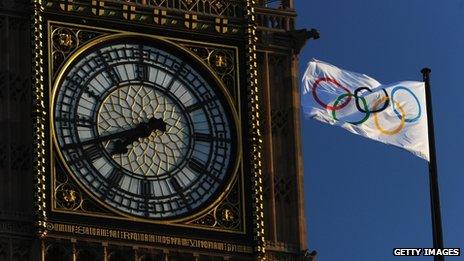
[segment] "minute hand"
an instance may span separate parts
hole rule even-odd
[[[100,136],[96,138],[84,141],[79,144],[83,146],[116,139],[120,139],[131,140],[130,144],[131,143],[139,138],[144,137],[148,137],[151,133],[153,131],[157,129],[164,131],[166,130],[166,125],[162,119],[152,117],[147,123],[143,122],[138,124],[134,128],[114,133],[109,134],[104,136]],[[67,144],[62,148],[67,149],[75,145],[76,144]]]

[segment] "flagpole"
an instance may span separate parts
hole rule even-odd
[[[432,220],[433,238],[433,248],[443,248],[443,238],[440,203],[439,196],[439,191],[437,169],[436,154],[435,141],[434,128],[432,107],[432,103],[430,81],[430,77],[431,69],[427,68],[423,68],[421,71],[425,85],[427,116],[428,135],[429,149],[429,174],[431,209]],[[434,261],[444,261],[444,256],[434,256]]]

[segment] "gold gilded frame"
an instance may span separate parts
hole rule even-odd
[[[258,260],[265,260],[265,248],[264,223],[263,188],[263,175],[262,156],[264,152],[263,144],[261,118],[260,117],[259,98],[261,95],[261,90],[258,83],[257,50],[257,25],[255,9],[257,5],[256,0],[246,0],[247,23],[247,56],[248,86],[250,89],[249,120],[251,125],[252,133],[250,139],[251,139],[252,155],[251,170],[253,174],[254,202],[253,201],[255,222],[254,234],[257,245],[256,247],[257,257]]]
[[[46,224],[47,220],[46,191],[46,178],[47,160],[45,139],[46,126],[45,90],[43,80],[44,82],[44,61],[43,50],[44,46],[43,35],[43,19],[42,15],[43,9],[43,4],[42,0],[33,0],[33,6],[34,28],[33,27],[34,50],[33,58],[34,82],[33,90],[34,110],[35,117],[33,125],[35,144],[36,145],[33,154],[34,168],[36,176],[36,200],[37,232],[40,237],[46,236],[47,232]]]
[[[265,251],[264,235],[263,190],[262,156],[263,152],[262,141],[262,129],[259,111],[259,95],[261,91],[258,85],[256,51],[257,37],[256,33],[257,29],[256,15],[255,12],[256,0],[243,0],[246,11],[244,18],[246,18],[246,66],[249,97],[248,121],[251,128],[249,139],[252,159],[251,160],[251,168],[253,196],[253,217],[254,221],[253,232],[256,244],[256,252],[259,260],[263,260]],[[33,0],[34,20],[34,27],[33,34],[35,46],[33,63],[35,72],[33,89],[35,106],[34,109],[35,116],[34,129],[34,135],[36,144],[34,154],[34,162],[36,178],[36,211],[38,222],[38,234],[41,236],[47,236],[47,194],[46,173],[48,157],[47,154],[46,136],[47,114],[45,104],[44,71],[44,46],[43,31],[44,21],[42,15],[44,11],[44,0]],[[241,194],[245,193],[242,189]],[[167,36],[166,39],[171,40]]]
[[[192,59],[210,73],[214,78],[216,86],[218,86],[226,98],[226,102],[231,108],[234,123],[235,123],[238,142],[236,154],[236,161],[233,168],[231,176],[222,194],[217,198],[207,207],[196,213],[190,216],[182,218],[169,220],[149,220],[129,215],[112,207],[110,207],[92,194],[88,190],[81,182],[72,175],[74,181],[78,183],[81,188],[97,202],[101,205],[122,217],[120,218],[116,217],[104,216],[107,218],[119,219],[158,224],[193,227],[198,228],[198,226],[179,224],[181,222],[190,221],[200,217],[214,208],[224,199],[233,184],[236,180],[236,176],[242,161],[242,148],[241,127],[239,118],[237,114],[237,109],[228,91],[216,75],[203,61],[198,58],[189,50],[173,42],[157,36],[137,33],[130,33],[124,32],[104,36],[97,38],[81,47],[69,57],[53,82],[49,81],[50,85],[51,93],[49,101],[50,114],[49,115],[51,144],[53,144],[50,148],[50,157],[52,169],[52,181],[55,181],[54,158],[53,146],[58,153],[58,157],[65,167],[67,173],[72,173],[67,164],[57,144],[54,124],[53,119],[54,112],[53,101],[55,97],[64,73],[73,62],[85,51],[102,42],[116,39],[120,39],[135,36],[141,36],[163,42],[181,50],[190,55]],[[102,217],[101,215],[96,215],[88,213],[83,215]],[[52,204],[52,211],[65,212],[53,208]],[[56,201],[52,192],[52,202]],[[224,232],[232,232],[225,229]]]

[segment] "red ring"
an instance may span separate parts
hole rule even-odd
[[[348,96],[348,99],[344,102],[339,105],[335,106],[336,107],[326,104],[320,100],[318,96],[317,97],[316,89],[319,85],[320,82],[325,81],[329,82],[344,90],[348,93],[351,93],[350,90],[343,86],[334,79],[330,78],[322,77],[323,78],[318,78],[315,82],[312,87],[312,94],[316,102],[320,104],[323,107],[329,110],[338,110],[348,105],[351,100],[352,96]]]

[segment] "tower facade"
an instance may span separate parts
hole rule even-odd
[[[31,6],[29,1],[1,1],[0,6],[0,29],[1,47],[0,56],[3,62],[0,66],[0,126],[0,185],[0,260],[29,260],[33,257],[32,250],[34,246],[34,184],[34,173],[32,161],[32,153],[34,146],[32,135],[32,119],[33,115],[32,96],[32,84],[31,19]]]
[[[0,211],[0,260],[256,260],[303,260],[306,246],[299,125],[299,105],[297,75],[298,52],[308,36],[307,31],[294,31],[295,11],[291,0],[271,4],[249,0],[140,0],[128,1],[106,0],[31,1],[8,1],[1,3],[1,24],[3,64],[0,71],[3,81],[0,91],[2,124],[0,154],[1,188]]]
[[[258,40],[257,56],[259,68],[259,81],[261,92],[261,103],[264,131],[264,199],[266,254],[268,260],[304,260],[306,254],[307,244],[306,224],[304,213],[303,172],[300,142],[300,110],[298,68],[298,55],[306,40],[311,37],[317,38],[317,33],[313,31],[295,30],[295,24],[296,14],[292,0],[285,1],[261,1],[260,6],[256,8],[258,29]]]

